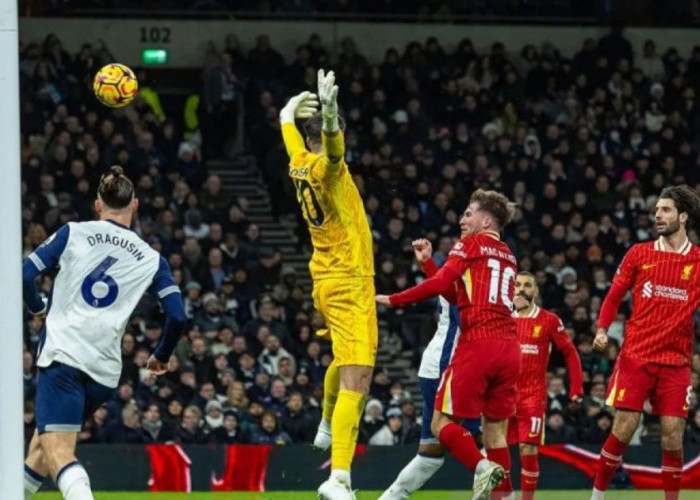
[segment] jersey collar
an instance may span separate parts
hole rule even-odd
[[[687,237],[677,252],[668,246],[664,241],[663,237],[659,237],[654,243],[654,250],[664,252],[677,253],[685,256],[690,252],[692,245]]]
[[[539,306],[535,305],[534,307],[527,316],[519,316],[516,310],[511,315],[515,318],[522,318],[520,319],[527,318],[536,318],[538,315],[541,309]]]

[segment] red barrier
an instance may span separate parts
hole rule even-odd
[[[212,471],[211,484],[211,491],[264,491],[264,486],[269,454],[274,445],[228,445],[227,450],[225,469],[221,479],[217,479]]]
[[[192,492],[191,470],[190,472],[191,461],[187,455],[179,445],[147,445],[146,449],[150,459],[151,469],[151,474],[148,481],[149,491],[156,492],[162,491],[183,492]]]

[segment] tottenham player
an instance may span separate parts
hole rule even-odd
[[[166,316],[163,334],[146,367],[155,375],[165,373],[171,353],[184,329],[186,317],[179,289],[173,278],[166,260],[129,228],[138,206],[133,184],[124,174],[121,167],[113,166],[100,180],[95,207],[99,220],[64,225],[23,261],[24,299],[30,313],[47,315],[39,346],[36,406],[37,431],[31,441],[25,465],[25,497],[29,498],[37,491],[46,476],[50,474],[66,500],[93,500],[88,474],[75,457],[76,439],[85,417],[109,399],[117,386],[121,371],[121,338],[128,320],[143,294],[148,290],[158,296]],[[47,306],[38,294],[35,279],[39,274],[58,270]]]
[[[437,273],[413,288],[389,296],[377,295],[377,301],[383,305],[400,307],[440,295],[459,305],[461,334],[452,360],[443,374],[436,398],[432,426],[433,434],[458,461],[475,473],[473,500],[486,500],[494,489],[506,496],[513,495],[509,476],[510,456],[506,440],[507,421],[515,414],[517,394],[516,387],[521,360],[515,322],[512,317],[514,281],[517,267],[516,260],[508,246],[499,239],[502,228],[511,220],[514,207],[503,194],[479,189],[472,194],[469,204],[460,222],[462,237],[452,248],[447,261]],[[479,418],[482,414],[484,443],[489,459],[484,459],[473,438],[460,424],[465,419]]]
[[[444,462],[444,448],[433,435],[431,429],[433,411],[440,378],[449,363],[460,332],[458,307],[449,303],[444,297],[439,297],[438,322],[436,332],[423,353],[418,374],[423,403],[421,437],[417,455],[401,471],[394,482],[382,495],[378,500],[403,500],[419,489],[434,475]],[[421,239],[413,242],[414,253],[425,274],[430,277],[437,272],[438,267],[432,258],[432,246],[429,240]],[[474,435],[479,432],[480,419],[467,419],[464,423],[466,429]]]
[[[604,350],[608,344],[607,330],[617,314],[617,310],[628,290],[632,290],[632,315],[626,323],[624,341],[614,371],[609,383],[607,404],[616,408],[612,431],[602,448],[591,500],[604,500],[606,490],[639,423],[641,411],[646,400],[650,400],[653,413],[661,418],[662,477],[666,500],[678,500],[683,466],[683,437],[691,390],[690,362],[694,332],[694,314],[700,301],[700,249],[689,241],[686,231],[700,219],[700,199],[696,191],[685,185],[664,188],[656,204],[655,226],[659,236],[657,240],[634,245],[624,256],[601,308],[594,345],[597,350]]]
[[[564,355],[570,379],[570,397],[573,401],[583,396],[583,379],[581,362],[576,349],[565,330],[561,320],[554,314],[537,306],[535,302],[539,292],[535,278],[531,273],[523,271],[516,276],[514,301],[516,310],[513,315],[516,320],[517,330],[522,356],[522,365],[518,385],[517,413],[510,421],[508,427],[508,445],[519,444],[521,463],[521,478],[522,500],[533,500],[539,475],[538,446],[544,442],[544,417],[547,403],[546,384],[546,376],[551,344],[553,342]]]

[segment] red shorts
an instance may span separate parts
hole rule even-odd
[[[491,339],[467,341],[458,345],[451,362],[443,374],[435,401],[435,409],[445,414],[463,418],[479,418],[483,415],[493,419],[507,419],[515,414],[517,398],[517,385],[521,362],[521,352],[517,340]]]
[[[657,415],[687,418],[689,408],[691,391],[689,366],[674,366],[655,363],[646,363],[631,359],[619,357],[608,387],[606,405],[621,409],[641,412],[645,401],[649,399],[652,406],[652,414]]]
[[[512,445],[520,443],[524,443],[536,445],[544,445],[545,410],[542,408],[522,408],[518,407],[515,417],[510,418],[508,425],[508,433],[507,435],[508,445]]]

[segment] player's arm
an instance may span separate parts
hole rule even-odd
[[[556,322],[553,326],[554,330],[551,336],[552,340],[564,356],[569,375],[570,387],[569,395],[571,400],[575,400],[583,396],[583,378],[581,361],[576,348],[564,328],[564,326],[559,318],[556,318]]]
[[[338,91],[338,87],[335,83],[334,71],[329,71],[327,76],[321,68],[318,73],[318,95],[321,102],[322,124],[322,141],[324,156],[324,167],[323,178],[329,174],[337,174],[341,169],[344,164],[345,152],[345,148],[344,137],[339,125],[339,119],[337,99]]]
[[[51,271],[55,269],[66,246],[70,232],[69,224],[66,224],[60,228],[43,243],[32,252],[23,262],[22,270],[23,272],[23,297],[28,310],[33,314],[40,314],[44,312],[46,307],[37,287],[36,278],[41,274]]]
[[[153,283],[150,290],[158,297],[166,318],[161,337],[153,354],[154,358],[163,365],[167,365],[171,355],[185,330],[187,319],[180,290],[174,280],[168,263],[164,258],[160,257],[159,267],[153,279]]]
[[[291,98],[280,112],[280,120],[283,140],[289,157],[292,158],[297,154],[306,151],[304,140],[295,123],[295,118],[303,119],[310,118],[317,111],[318,105],[315,94],[305,91]]]
[[[607,330],[614,320],[620,305],[631,286],[636,275],[637,260],[635,247],[632,247],[622,261],[614,277],[609,291],[604,299],[600,310],[597,324],[598,329],[594,343],[594,347],[600,350],[604,349],[607,344]]]
[[[449,258],[438,272],[418,285],[399,293],[394,294],[390,296],[377,296],[377,302],[389,306],[399,307],[423,301],[439,295],[448,296],[454,291],[454,284],[465,272],[469,264],[461,242],[458,242],[449,254]]]
[[[417,239],[412,242],[412,246],[414,250],[414,254],[416,259],[419,263],[424,274],[429,278],[433,277],[439,270],[437,263],[432,258],[432,243],[427,239]],[[456,284],[453,283],[452,290],[444,296],[447,301],[453,304],[457,304],[457,291]]]
[[[440,269],[432,258],[431,258],[421,263],[421,269],[425,275],[429,278],[433,277],[437,274]],[[457,291],[456,282],[453,282],[451,287],[443,294],[442,294],[445,299],[452,304],[457,304]]]

